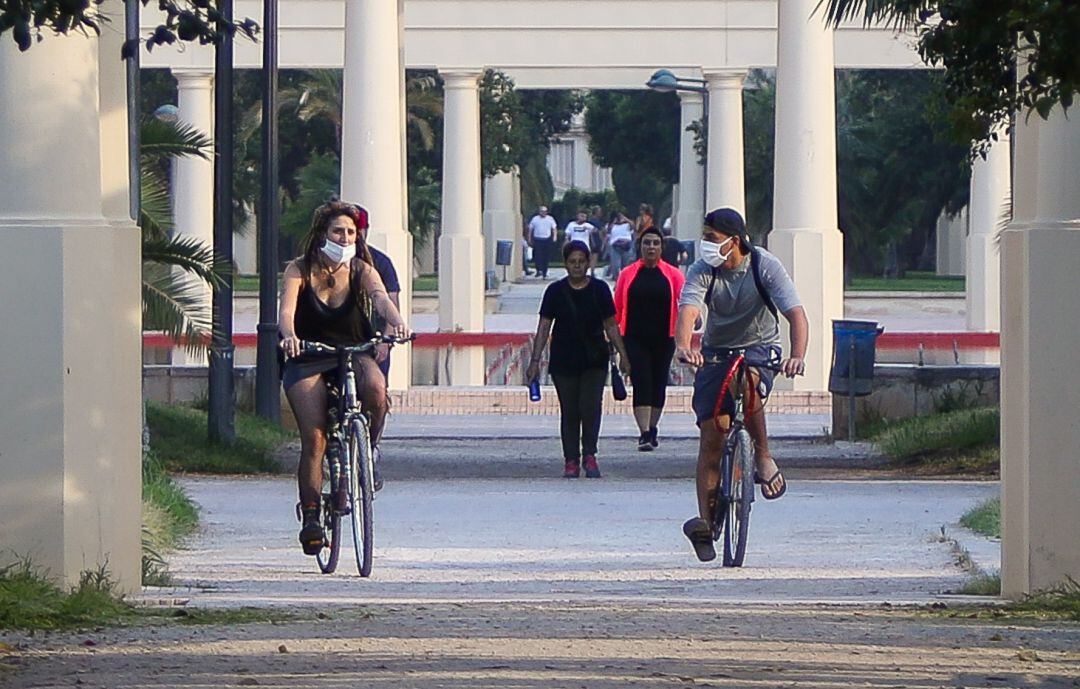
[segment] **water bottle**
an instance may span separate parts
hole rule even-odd
[[[540,384],[538,378],[534,378],[529,383],[528,388],[530,401],[535,402],[539,402],[541,398]]]

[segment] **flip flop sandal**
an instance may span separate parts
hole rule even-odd
[[[755,470],[753,479],[754,483],[762,486],[762,497],[768,500],[774,500],[783,496],[787,489],[787,483],[779,469],[768,479],[762,479],[760,475]],[[777,480],[777,478],[783,479],[780,489],[776,492],[771,494],[766,493],[766,489]]]
[[[716,554],[711,529],[706,521],[697,516],[685,522],[683,528],[684,533],[691,543],[699,560],[703,562],[711,561],[716,558]]]

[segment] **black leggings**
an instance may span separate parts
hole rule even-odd
[[[564,458],[568,460],[579,460],[582,455],[596,455],[601,420],[603,392],[607,374],[607,368],[590,368],[578,375],[551,374],[551,378],[557,391],[561,410],[561,436]]]
[[[623,338],[629,356],[633,389],[633,407],[649,407],[663,409],[666,399],[666,390],[671,362],[675,351],[674,338],[646,339],[628,335]]]

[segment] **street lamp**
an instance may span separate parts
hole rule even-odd
[[[703,105],[702,110],[702,121],[707,136],[707,131],[709,111],[709,95],[705,79],[690,77],[682,77],[675,74],[670,69],[659,69],[654,72],[646,83],[647,88],[663,93],[676,92],[692,92],[702,94]],[[702,208],[707,212],[708,167],[707,154],[702,164],[705,182],[703,191]],[[706,146],[710,145],[706,137]]]

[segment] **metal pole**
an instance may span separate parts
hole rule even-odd
[[[262,146],[261,202],[258,221],[259,277],[259,312],[256,377],[256,414],[272,422],[281,422],[281,409],[279,387],[277,301],[279,214],[278,190],[279,182],[277,105],[278,71],[277,0],[264,0],[262,99]]]
[[[126,63],[127,108],[129,164],[129,211],[133,221],[138,222],[141,208],[141,182],[140,159],[141,138],[140,133],[141,106],[140,69],[140,48],[136,47]],[[140,6],[138,1],[125,2],[125,41],[139,38],[139,29]]]
[[[215,119],[214,218],[213,236],[215,261],[231,268],[233,261],[232,241],[233,237],[232,192],[233,158],[233,40],[231,35],[223,34],[216,45],[214,105]],[[214,333],[210,349],[208,430],[210,439],[219,442],[231,442],[234,438],[235,393],[233,378],[234,347],[232,342],[233,312],[232,298],[233,286],[231,269],[222,286],[213,292],[213,311]],[[219,7],[223,23],[231,24],[233,17],[233,0],[221,0]]]
[[[855,358],[856,354],[855,335],[850,335],[849,340],[848,381],[848,411],[849,415],[848,434],[848,438],[849,442],[854,442],[856,438],[856,419],[855,386],[856,375],[855,374]]]

